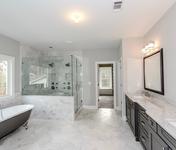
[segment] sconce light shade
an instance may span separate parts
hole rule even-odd
[[[154,49],[155,47],[155,43],[153,42],[151,42],[147,44],[142,50],[143,53],[147,53]]]
[[[154,49],[155,45],[155,43],[154,42],[150,42],[148,45],[149,50],[150,49]]]

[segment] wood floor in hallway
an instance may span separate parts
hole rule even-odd
[[[113,102],[114,97],[112,96],[99,96],[99,108],[109,108],[113,109],[114,107],[114,100]]]

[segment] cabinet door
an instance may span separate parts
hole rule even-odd
[[[131,127],[134,133],[135,127],[135,107],[133,102],[131,105],[130,113],[131,117],[130,123],[131,121]]]
[[[169,150],[169,148],[167,144],[155,133],[151,128],[149,131],[149,150]]]
[[[126,115],[128,123],[131,124],[131,115],[130,112],[131,114],[130,108],[131,110],[130,106],[131,108],[130,103],[130,102],[127,96],[126,97]]]
[[[158,134],[169,146],[171,150],[176,150],[176,139],[175,139],[169,134],[161,127],[158,125]]]
[[[144,149],[145,150],[149,150],[149,139],[147,135],[145,134],[143,129],[139,128],[139,140],[142,145]]]
[[[131,117],[130,112],[131,114],[130,109],[131,108],[127,108],[127,120],[130,125],[131,123]]]

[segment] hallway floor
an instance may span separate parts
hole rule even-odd
[[[112,109],[106,109],[92,110],[82,109],[76,121],[72,122],[64,122],[56,120],[46,120],[32,119],[30,122],[28,131],[22,127],[14,133],[4,140],[0,141],[0,150],[123,150],[142,150],[142,148],[138,141],[137,143],[127,123],[121,120],[120,113]]]

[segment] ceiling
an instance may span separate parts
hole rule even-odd
[[[121,38],[143,36],[161,17],[174,3],[176,0],[124,0],[123,9],[119,12],[113,12],[113,0],[12,0],[0,0],[0,33],[41,50],[47,50],[49,46],[53,46],[54,49],[63,49],[76,50],[102,49],[100,48],[109,49],[117,48]],[[84,20],[76,25],[67,15],[75,11],[83,12]]]

